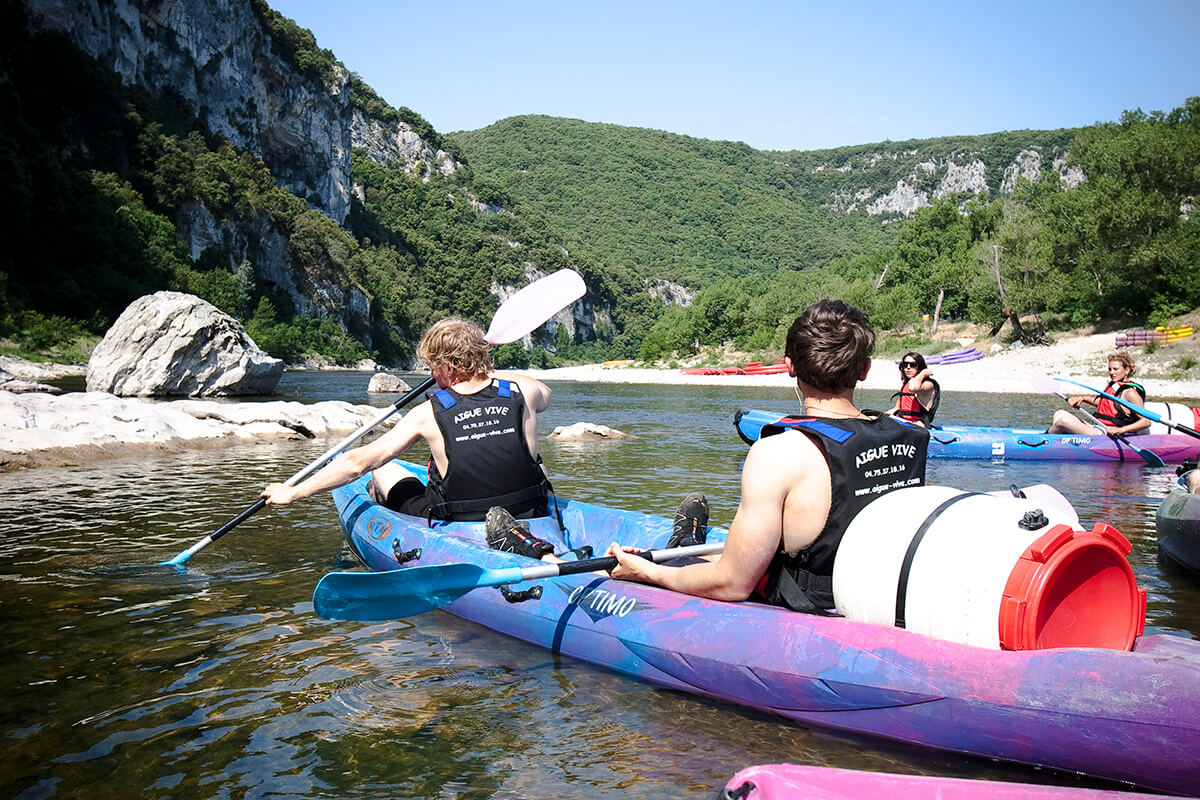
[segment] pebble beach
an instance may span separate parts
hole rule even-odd
[[[932,366],[933,376],[945,391],[965,391],[995,393],[1036,393],[1031,380],[1043,375],[1074,380],[1102,390],[1106,382],[1106,356],[1115,350],[1113,333],[1064,337],[1047,346],[1012,348],[970,362]],[[677,369],[657,369],[593,364],[542,370],[530,370],[529,374],[547,381],[575,381],[725,386],[792,386],[795,380],[785,374],[767,375],[688,375]],[[1135,379],[1145,387],[1150,400],[1190,401],[1192,406],[1200,406],[1200,379],[1186,377],[1182,379],[1151,377],[1135,374]],[[894,390],[899,382],[895,361],[876,358],[862,388]],[[1068,385],[1064,389],[1065,394],[1084,392]],[[1132,352],[1136,362],[1142,359],[1136,347]]]

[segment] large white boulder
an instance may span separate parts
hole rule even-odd
[[[106,392],[120,396],[202,396],[271,394],[283,372],[283,363],[260,350],[239,322],[197,296],[175,292],[163,291],[137,299],[124,311],[92,353],[87,370],[88,392]]]
[[[394,375],[383,372],[378,372],[370,378],[367,390],[368,393],[401,393],[411,391],[411,387],[406,382]]]

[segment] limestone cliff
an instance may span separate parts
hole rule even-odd
[[[458,165],[450,155],[428,144],[404,122],[385,123],[368,118],[350,102],[348,73],[338,65],[330,86],[303,74],[278,53],[248,0],[165,0],[144,4],[131,0],[24,0],[35,28],[64,32],[78,47],[120,75],[124,82],[179,95],[214,133],[262,159],[280,183],[338,222],[344,221],[349,210],[352,187],[350,156],[352,148],[363,147],[370,158],[381,163],[402,162],[411,173],[454,172]]]

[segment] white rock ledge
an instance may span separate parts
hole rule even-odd
[[[175,452],[188,448],[224,447],[231,444],[346,435],[377,417],[382,409],[332,400],[307,405],[293,400],[239,403],[204,400],[157,401],[137,398],[122,398],[102,392],[72,393],[58,396],[42,393],[19,394],[0,390],[0,472],[32,467],[85,463],[106,458],[131,456],[146,452]]]

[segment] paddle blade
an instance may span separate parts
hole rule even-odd
[[[384,621],[412,616],[442,607],[479,586],[487,570],[474,564],[457,563],[445,565],[419,566],[383,572],[334,572],[326,574],[319,582],[313,593],[314,612],[324,619],[362,621]]]
[[[543,324],[557,312],[582,297],[586,291],[586,285],[579,273],[571,269],[563,269],[538,280],[521,289],[501,304],[492,320],[486,336],[487,341],[493,345],[514,342]]]
[[[1061,388],[1055,380],[1045,375],[1038,375],[1030,378],[1030,382],[1036,392],[1062,396]]]

